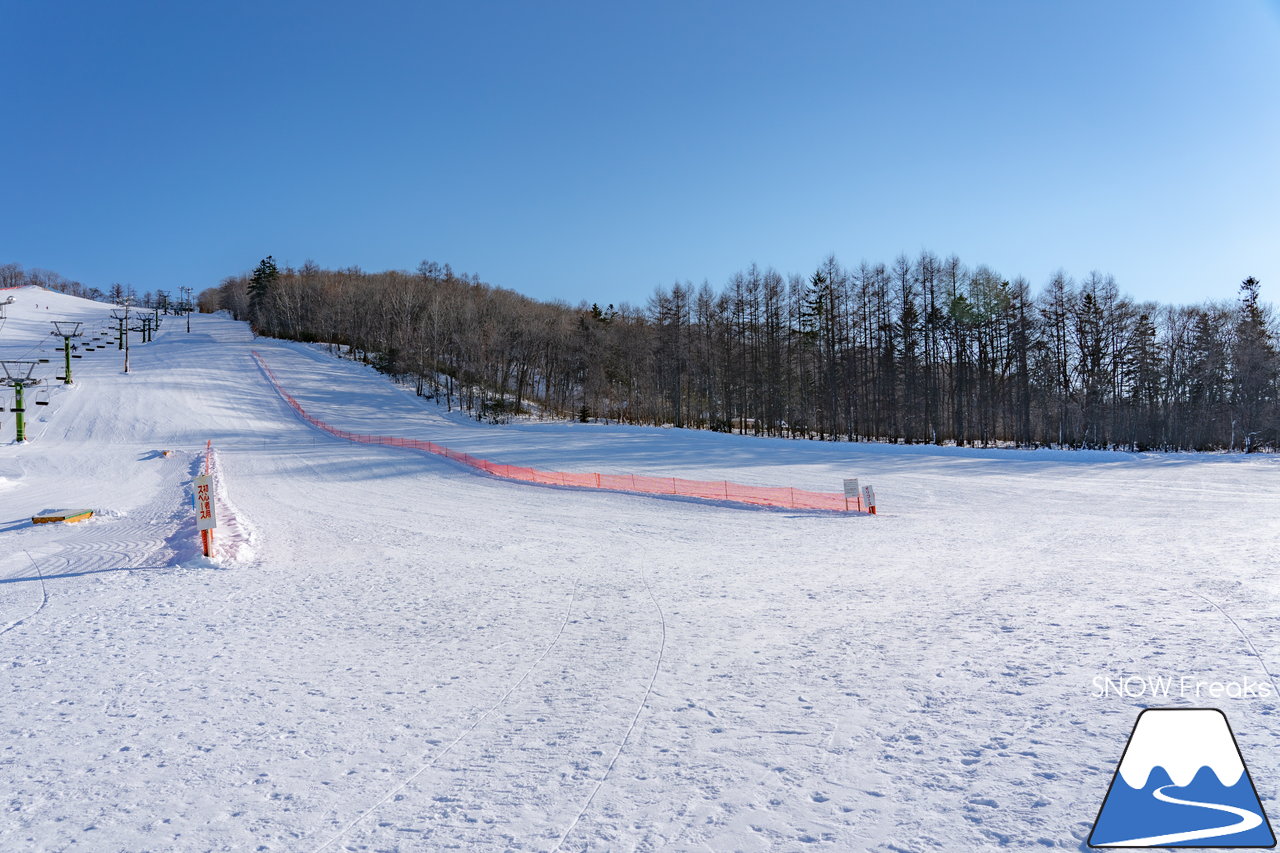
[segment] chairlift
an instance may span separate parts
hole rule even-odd
[[[0,360],[0,367],[5,375],[0,380],[9,385],[37,385],[41,380],[33,378],[33,373],[37,362],[22,360]]]
[[[41,363],[49,363],[51,359],[47,358],[40,358],[39,361]]]
[[[48,390],[42,390],[37,393],[37,397],[34,403],[39,406],[45,406],[49,405],[49,394]]]

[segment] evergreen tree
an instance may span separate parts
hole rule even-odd
[[[1258,440],[1274,440],[1276,431],[1275,422],[1276,349],[1267,326],[1263,309],[1259,303],[1260,282],[1254,276],[1242,281],[1240,289],[1241,294],[1231,355],[1232,369],[1232,408],[1246,452],[1256,449]]]
[[[279,272],[272,256],[262,259],[250,278],[248,286],[249,305],[251,316],[251,321],[255,329],[261,329],[263,325],[262,320],[265,314],[265,301],[273,285],[279,279]]]
[[[1231,419],[1226,416],[1225,390],[1228,384],[1229,372],[1225,340],[1214,312],[1201,308],[1196,313],[1193,325],[1190,351],[1191,363],[1189,393],[1189,421],[1190,437],[1186,443],[1194,449],[1207,449],[1220,443],[1224,435],[1230,435],[1233,443],[1235,435],[1224,428]]]
[[[1139,316],[1132,333],[1127,359],[1122,369],[1131,403],[1128,427],[1128,443],[1131,450],[1144,450],[1157,445],[1161,440],[1158,419],[1158,408],[1161,391],[1161,367],[1163,358],[1156,327],[1148,314],[1144,313]]]

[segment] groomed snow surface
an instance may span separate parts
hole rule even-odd
[[[1094,677],[1135,674],[1262,682],[1280,661],[1276,568],[1280,470],[1275,457],[992,451],[797,442],[665,429],[571,424],[476,425],[317,347],[253,338],[241,322],[199,315],[168,319],[152,344],[135,344],[128,376],[113,345],[74,361],[74,387],[53,387],[43,408],[28,391],[29,443],[14,445],[12,413],[0,420],[0,732],[0,849],[123,851],[514,850],[527,851],[948,850],[1082,848],[1139,709],[1153,705],[1218,706],[1227,713],[1264,805],[1272,812],[1280,776],[1276,698],[1097,697]],[[876,485],[879,517],[761,510],[691,501],[516,484],[482,476],[421,452],[340,441],[304,424],[271,389],[249,354],[256,348],[307,410],[340,428],[429,439],[485,458],[555,470],[629,472],[838,491],[845,476]],[[96,332],[111,307],[35,289],[18,289],[0,334],[0,356],[52,359],[38,373],[51,378],[60,363],[50,319],[82,319]],[[211,438],[221,481],[217,559],[199,556],[189,485]],[[90,522],[33,526],[29,516],[48,507],[95,508]]]

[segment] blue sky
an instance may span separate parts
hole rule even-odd
[[[706,279],[717,285],[752,262],[807,274],[830,252],[848,265],[930,250],[1042,284],[1054,270],[1108,272],[1138,298],[1177,302],[1232,298],[1246,274],[1262,278],[1266,299],[1280,300],[1280,0],[1120,2],[634,3],[478,2],[460,3],[35,3],[0,0],[0,89],[6,121],[0,144],[5,201],[0,210],[0,260],[52,269],[91,285],[129,282],[140,290],[211,286],[269,254],[286,263],[411,269],[426,257],[544,300],[642,302],[657,285]]]

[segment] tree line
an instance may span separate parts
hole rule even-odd
[[[414,272],[278,267],[271,259],[200,294],[200,310],[226,310],[261,334],[338,346],[384,371],[415,381],[418,392],[493,419],[524,412],[800,438],[993,446],[1152,449],[1275,449],[1278,443],[1276,328],[1254,277],[1243,280],[1236,302],[1178,306],[1136,301],[1120,292],[1113,277],[1094,272],[1077,281],[1060,271],[1035,293],[1028,281],[927,253],[847,268],[830,256],[807,276],[752,266],[733,275],[721,288],[685,282],[658,288],[645,305],[578,305],[538,301],[426,260]]]
[[[113,283],[104,290],[95,286],[89,286],[50,270],[39,268],[24,269],[22,265],[15,263],[0,264],[0,289],[24,286],[37,286],[57,292],[95,301],[107,301],[122,305],[127,299],[131,305],[157,309],[164,313],[176,313],[187,308],[182,300],[174,298],[168,290],[160,289],[139,294],[132,285]]]
[[[106,296],[100,288],[87,286],[78,281],[66,277],[54,271],[40,268],[25,269],[20,263],[5,263],[0,265],[0,288],[11,288],[25,286],[38,286],[55,291],[87,299],[100,300]]]

